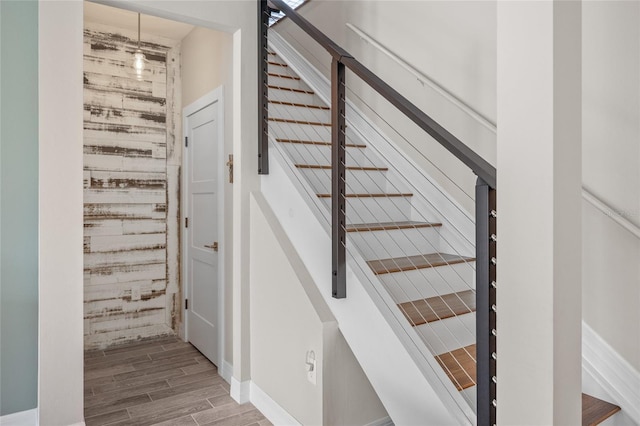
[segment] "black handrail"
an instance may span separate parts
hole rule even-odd
[[[408,100],[367,68],[308,21],[296,12],[282,0],[269,0],[273,4],[324,48],[336,59],[342,63],[403,113],[416,124],[434,138],[446,149],[473,171],[479,177],[491,187],[496,189],[496,169],[479,155]]]

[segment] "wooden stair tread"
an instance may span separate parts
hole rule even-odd
[[[281,74],[272,73],[268,73],[268,76],[282,78],[296,80],[300,80],[301,78],[297,76],[293,76]]]
[[[331,146],[331,142],[315,141],[304,140],[294,139],[276,139],[277,142],[286,143],[300,144],[304,144],[322,146]],[[366,148],[366,145],[362,144],[351,144],[347,143],[345,147],[358,148]],[[325,167],[331,168],[331,166],[327,166]]]
[[[287,64],[277,63],[279,62],[268,61],[268,64],[271,65],[279,66],[284,67],[288,67],[288,65]]]
[[[347,170],[370,171],[388,171],[388,168],[384,167],[366,166],[346,166]],[[294,165],[298,168],[315,169],[331,169],[331,165],[315,165],[299,164]]]
[[[331,126],[331,123],[326,123],[309,121],[290,119],[271,117],[268,118],[269,121],[286,123],[299,124],[309,125],[320,126]]]
[[[344,195],[347,198],[378,198],[399,197],[410,197],[414,195],[411,193],[349,193]],[[331,198],[331,194],[320,193],[316,195],[320,198]]]
[[[459,392],[476,384],[476,345],[473,344],[468,346],[438,355],[435,358],[456,387]]]
[[[398,305],[409,322],[412,326],[416,326],[457,316],[473,312],[475,311],[475,292],[471,290],[467,290],[461,292],[453,293],[402,303]]]
[[[321,105],[314,105],[306,104],[291,102],[284,101],[270,100],[269,103],[274,104],[289,106],[300,107],[312,109],[330,110],[330,107]]]
[[[346,232],[362,232],[379,231],[394,230],[409,229],[420,228],[439,227],[443,225],[440,223],[419,222],[413,221],[399,221],[397,222],[369,223],[352,224],[347,226]]]
[[[429,254],[374,260],[366,261],[376,275],[429,268],[468,262],[474,261],[474,258],[465,257],[443,253],[429,253]]]
[[[296,92],[296,93],[311,94],[315,94],[313,93],[315,92],[306,90],[294,88],[285,87],[270,85],[266,86],[270,89],[282,90]]]
[[[621,410],[619,406],[583,393],[582,396],[582,426],[594,426],[599,424],[616,413]]]

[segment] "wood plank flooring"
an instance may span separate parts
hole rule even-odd
[[[250,403],[239,405],[229,395],[229,385],[218,373],[217,368],[190,344],[173,337],[163,337],[114,347],[104,350],[93,350],[85,352],[85,421],[87,426],[148,426],[152,425],[173,426],[202,426],[207,425],[230,426],[266,426],[272,424]]]

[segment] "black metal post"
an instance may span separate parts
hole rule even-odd
[[[493,426],[496,422],[496,319],[496,191],[479,177],[476,184],[476,341],[476,360],[477,422],[477,426]]]
[[[345,67],[343,63],[334,58],[332,62],[331,75],[331,89],[332,97],[331,101],[332,145],[332,267],[333,274],[332,293],[334,298],[346,298],[346,208],[345,185],[346,175],[345,168],[346,158],[345,113]]]
[[[259,0],[258,33],[258,67],[259,71],[258,80],[258,101],[259,109],[258,113],[259,121],[258,146],[258,174],[269,174],[268,147],[268,47],[267,43],[268,37],[268,28],[270,15],[270,11],[266,0]]]

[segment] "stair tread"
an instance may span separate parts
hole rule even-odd
[[[474,261],[474,258],[466,257],[444,253],[431,253],[426,254],[375,260],[371,260],[367,262],[376,275],[415,270]]]
[[[294,139],[276,139],[277,142],[285,143],[302,144],[314,145],[323,146],[331,146],[331,142],[315,141],[304,140]],[[347,143],[345,147],[360,148],[366,148],[366,145],[362,144],[353,144]],[[327,166],[325,167],[331,168],[331,166]],[[326,166],[322,166],[323,168]]]
[[[410,197],[414,195],[411,193],[349,193],[344,196],[348,198],[378,198],[399,197]],[[316,195],[320,198],[331,198],[331,194],[323,193],[319,193]]]
[[[476,384],[476,344],[471,345],[438,355],[435,358],[456,387],[458,391],[466,389]]]
[[[366,223],[363,223],[347,225],[346,232],[362,232],[377,231],[390,230],[411,229],[418,228],[439,227],[443,225],[440,223],[421,222],[413,221],[398,221],[396,222]]]
[[[347,171],[348,170],[371,171],[388,171],[388,168],[384,167],[366,166],[346,166]],[[331,169],[331,165],[321,165],[299,164],[294,165],[298,168],[319,169]]]
[[[300,80],[301,78],[297,76],[293,76],[282,74],[272,73],[268,73],[268,76],[280,78],[290,79],[295,80]]]
[[[457,316],[473,312],[475,311],[475,292],[471,290],[465,290],[465,291],[453,293],[422,299],[402,303],[398,305],[412,326],[416,326]]]
[[[299,107],[315,109],[330,110],[330,107],[322,105],[315,105],[298,103],[292,102],[273,100],[269,100],[269,103],[281,105]]]
[[[288,65],[287,64],[277,63],[279,62],[268,61],[269,66],[270,65],[274,65],[284,67],[288,67]]]
[[[270,89],[280,90],[296,92],[297,93],[310,94],[314,94],[314,92],[312,91],[294,88],[271,85],[266,86]]]
[[[311,125],[318,126],[331,126],[331,123],[325,123],[312,121],[298,120],[273,117],[269,117],[268,120],[270,121],[286,123],[297,124]]]
[[[620,411],[620,407],[616,405],[583,393],[582,396],[582,426],[594,426],[599,424],[611,416]]]

